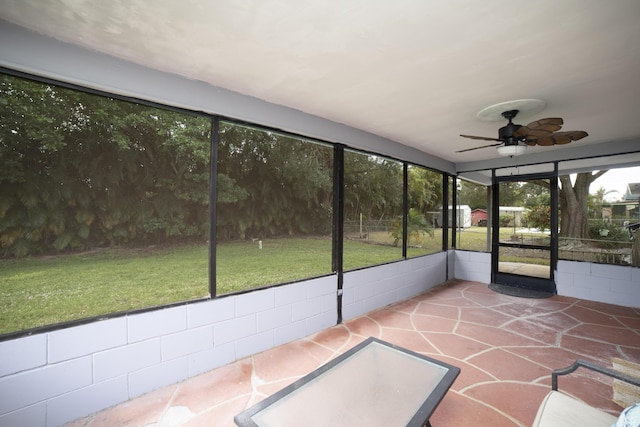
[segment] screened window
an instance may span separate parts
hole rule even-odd
[[[447,229],[447,235],[448,249],[455,248],[453,236],[454,216],[454,198],[455,184],[456,180],[452,176],[448,176],[447,179],[448,192],[447,211],[447,218],[448,222]],[[444,225],[445,218],[445,214],[444,205],[440,208],[439,222]]]
[[[73,320],[205,297],[209,295],[208,260],[211,123],[209,118],[134,103],[7,75],[0,75],[0,284],[0,334]]]
[[[257,128],[223,122],[220,127],[217,172],[217,200],[216,293],[221,294],[303,279],[330,273],[332,249],[332,207],[333,147]]]
[[[442,203],[443,174],[418,166],[409,165],[407,171],[408,206],[407,217],[407,256],[412,257],[442,251],[442,224],[438,223],[439,209]]]
[[[222,120],[214,134],[212,117],[129,101],[49,83],[0,74],[0,294],[0,335],[58,324],[211,297],[210,286],[220,295],[302,280],[332,273],[332,262],[342,256],[344,271],[401,260],[405,243],[410,257],[442,250],[442,225],[437,216],[442,202],[443,175],[418,166],[407,166],[407,212],[403,212],[403,162],[348,149],[344,150],[344,235],[334,237],[334,146],[280,132]],[[334,253],[333,239],[343,239],[343,253]],[[407,223],[408,241],[403,243],[403,218]],[[211,194],[216,193],[215,212],[210,211]],[[215,190],[212,186],[211,169],[216,169]],[[211,152],[216,154],[217,164],[211,165]],[[211,229],[211,217],[216,219],[215,229]]]
[[[639,208],[640,190],[640,166],[620,168],[604,168],[559,175],[559,258],[561,259],[640,267],[640,212]],[[572,168],[572,162],[561,162],[560,168]],[[625,160],[630,160],[631,156],[626,156]]]
[[[459,178],[457,184],[457,201],[458,205],[457,214],[458,229],[456,235],[457,241],[455,246],[459,249],[477,251],[491,251],[488,243],[490,240],[490,230],[488,226],[490,222],[488,205],[489,201],[488,196],[489,187]]]
[[[345,149],[344,158],[344,252],[343,262],[345,270],[369,266],[402,259],[403,167],[403,163],[381,157]],[[396,240],[399,232],[400,239]]]

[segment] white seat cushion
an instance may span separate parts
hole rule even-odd
[[[616,417],[601,410],[592,407],[583,402],[557,391],[551,391],[545,398],[540,406],[532,427],[611,427],[616,421]]]

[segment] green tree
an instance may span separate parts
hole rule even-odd
[[[395,218],[402,212],[402,196],[403,190],[402,163],[381,157],[350,151],[345,151],[345,219],[357,219],[361,213],[365,219],[388,220]]]
[[[564,237],[580,239],[589,237],[588,228],[588,208],[589,188],[592,182],[608,171],[602,170],[600,171],[578,173],[573,184],[569,175],[564,175],[559,177],[561,188],[559,193],[560,223],[560,237]]]
[[[333,150],[327,146],[297,139],[277,133],[234,124],[222,123],[220,133],[220,143],[218,149],[218,182],[222,184],[218,186],[217,233],[219,240],[242,239],[249,237],[260,238],[269,236],[303,234],[328,234],[331,226]]]
[[[550,184],[549,180],[534,180],[532,181],[526,181],[521,184],[518,192],[519,204],[518,206],[522,206],[528,208],[535,208],[541,205],[550,205]]]
[[[618,191],[612,190],[607,191],[604,187],[600,187],[595,193],[589,194],[588,199],[588,217],[596,219],[601,219],[603,206],[608,203],[605,200],[605,196]]]
[[[434,235],[434,230],[429,225],[424,215],[417,210],[418,209],[411,208],[408,213],[407,220],[407,233],[408,245],[420,245],[424,236],[428,233],[432,238]],[[394,239],[394,245],[399,246],[403,239],[402,220],[401,218],[395,221],[390,232],[391,235]]]
[[[472,210],[477,209],[487,209],[487,186],[482,185],[461,179],[458,182],[458,194],[457,196],[458,204],[463,205],[468,205]]]
[[[422,167],[410,166],[408,168],[408,184],[407,182],[409,205],[411,209],[416,209],[426,216],[430,212],[437,211],[442,204],[442,181],[443,177],[441,173],[435,172]]]
[[[0,128],[0,246],[5,255],[23,256],[28,254],[82,249],[111,245],[138,243],[146,244],[161,241],[197,237],[206,239],[208,224],[209,163],[211,128],[209,119],[118,100],[6,75],[1,75],[0,83],[0,114],[3,118]]]
[[[549,203],[541,203],[543,204],[536,205],[529,207],[525,214],[523,216],[523,221],[526,226],[530,228],[536,228],[541,231],[548,230],[551,228],[551,209]]]

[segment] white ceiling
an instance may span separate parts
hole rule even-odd
[[[486,144],[459,137],[459,133],[495,137],[502,122],[489,123],[478,120],[475,113],[492,104],[524,98],[544,99],[547,109],[533,116],[519,116],[514,122],[522,124],[545,117],[564,117],[564,130],[586,130],[590,135],[570,147],[604,143],[640,139],[640,0],[538,0],[532,3],[509,0],[209,0],[0,0],[0,18],[45,35],[166,72],[174,73],[296,109],[377,134],[458,164],[498,157],[493,147],[458,154],[454,151]],[[557,148],[533,147],[528,155]]]

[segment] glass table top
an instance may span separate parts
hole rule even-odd
[[[236,417],[237,424],[265,427],[302,425],[309,426],[330,426],[334,427],[359,425],[376,426],[407,426],[422,408],[425,418],[419,425],[426,421],[459,372],[459,369],[370,337],[365,342],[271,397],[249,409],[245,415]],[[434,401],[424,407],[430,398]],[[244,418],[244,423],[237,422]]]

